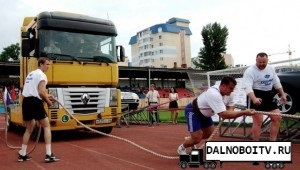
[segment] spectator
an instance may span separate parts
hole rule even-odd
[[[169,99],[170,101],[169,105],[169,109],[171,112],[171,120],[174,125],[177,124],[178,112],[178,105],[177,101],[179,98],[175,88],[170,88]]]
[[[160,96],[157,90],[155,90],[155,86],[156,85],[152,84],[150,85],[150,89],[146,95],[146,97],[148,100],[149,107],[150,106],[155,106],[155,105],[157,106],[160,102]],[[157,107],[153,107],[155,108],[151,108],[149,114],[149,119],[150,125],[152,125],[154,121],[153,118],[154,115],[157,123],[159,122],[159,115],[157,109]]]

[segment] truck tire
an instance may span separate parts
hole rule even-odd
[[[215,169],[217,164],[216,162],[212,162],[211,161],[210,166],[211,169]]]
[[[277,163],[275,162],[272,163],[272,168],[275,169],[277,168]]]
[[[284,104],[281,103],[280,97],[278,93],[274,96],[274,98],[276,101],[279,108],[281,112],[281,113],[285,114],[289,114],[294,115],[296,112],[297,99],[295,95],[295,93],[293,93],[293,88],[288,86],[283,87],[283,88],[285,92],[287,100],[288,101]]]
[[[266,161],[265,166],[266,169],[270,169],[271,167],[271,165],[268,161],[267,163]]]
[[[186,161],[182,161],[181,163],[180,161],[180,166],[182,169],[186,169],[188,164]]]
[[[96,129],[103,133],[108,134],[110,134],[112,131],[113,127],[111,126],[109,127],[104,127],[98,128]]]
[[[204,162],[203,166],[206,170],[207,169],[210,167],[210,163],[208,162]]]
[[[284,163],[282,162],[280,162],[278,167],[281,169],[285,168],[284,167]]]

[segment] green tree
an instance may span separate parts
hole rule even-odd
[[[3,49],[2,53],[0,55],[0,61],[9,61],[9,59],[11,59],[15,61],[15,60],[19,60],[20,50],[19,43],[15,43],[17,44],[13,44]]]
[[[204,47],[200,48],[200,52],[198,53],[198,57],[197,57],[192,61],[196,68],[200,68],[200,69],[208,71],[224,69],[228,67],[225,63],[225,60],[223,56],[226,52],[226,42],[228,34],[228,30],[225,25],[223,28],[216,21],[215,23],[204,26],[201,33],[203,40]]]

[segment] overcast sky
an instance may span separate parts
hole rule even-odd
[[[192,57],[196,57],[201,47],[203,47],[201,32],[202,28],[208,24],[216,22],[228,28],[229,32],[227,43],[227,52],[233,56],[235,64],[253,64],[257,53],[263,51],[272,54],[279,54],[270,56],[270,61],[278,61],[290,58],[288,54],[280,54],[288,51],[290,46],[292,53],[292,58],[299,58],[300,50],[300,21],[299,17],[300,11],[300,1],[294,0],[186,0],[182,1],[168,0],[0,0],[0,15],[2,19],[0,35],[0,52],[6,47],[15,43],[20,42],[20,27],[25,16],[34,16],[43,11],[61,11],[78,13],[106,19],[108,18],[114,22],[117,27],[118,33],[117,44],[125,46],[126,55],[130,57],[131,53],[129,43],[130,37],[134,36],[138,31],[147,28],[156,24],[164,23],[173,17],[188,19],[190,22],[190,28],[192,32],[191,41],[191,53]]]

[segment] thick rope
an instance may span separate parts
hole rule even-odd
[[[300,116],[296,115],[285,114],[279,113],[270,112],[260,111],[254,111],[258,114],[270,115],[279,116],[291,118],[295,118],[298,119],[300,118]]]
[[[113,135],[104,133],[96,130],[87,126],[81,122],[77,119],[71,114],[70,113],[59,101],[55,99],[62,107],[68,114],[71,117],[78,123],[87,129],[91,131],[99,134],[102,135],[110,137],[121,140],[122,141],[124,141],[133,145],[139,148],[140,149],[150,153],[159,157],[165,158],[168,159],[178,159],[178,155],[177,157],[168,156],[160,154],[145,148],[127,139],[123,138]]]
[[[206,142],[211,141],[214,136],[218,133],[219,129],[223,122],[223,118],[216,127],[210,136],[206,141]],[[205,147],[205,142],[198,148],[199,149],[203,149],[204,145]]]
[[[9,115],[7,113],[6,116],[6,120],[5,135],[5,142],[7,147],[13,149],[21,149],[21,147],[17,147],[12,145],[8,142],[8,136],[7,138],[8,130],[8,125],[9,127],[8,119]],[[40,136],[41,132],[41,126],[39,126],[38,134],[37,135],[34,146],[33,146],[29,152],[26,153],[28,154],[32,153],[35,149],[37,145],[37,144],[39,141]]]
[[[21,147],[17,147],[12,145],[8,142],[8,136],[7,138],[8,134],[9,118],[9,114],[7,108],[6,102],[2,102],[4,103],[5,113],[5,124],[6,122],[5,129],[5,143],[8,148],[13,149],[21,149]],[[28,154],[32,153],[35,149],[40,137],[41,131],[41,126],[39,126],[39,128],[35,143],[35,144],[32,148],[27,154]],[[2,97],[3,99],[4,97],[4,93]]]

